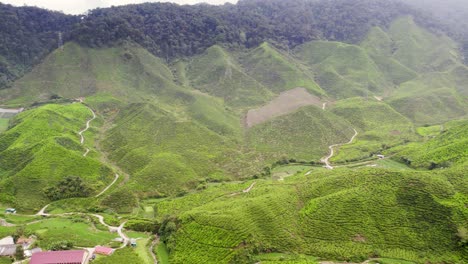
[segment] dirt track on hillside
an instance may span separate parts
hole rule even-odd
[[[249,110],[244,120],[245,127],[249,128],[254,126],[265,122],[276,117],[288,114],[293,112],[303,106],[315,105],[322,108],[322,103],[318,97],[312,95],[304,88],[296,88],[291,90],[281,93],[278,97],[274,99],[266,105],[256,109]]]

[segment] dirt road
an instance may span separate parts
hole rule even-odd
[[[333,157],[334,153],[334,148],[338,146],[342,146],[345,145],[350,144],[354,141],[355,137],[359,134],[358,133],[353,127],[353,129],[355,133],[352,137],[349,142],[342,144],[336,144],[329,146],[330,152],[331,153],[327,156],[321,159],[321,162],[325,164],[325,168],[330,169],[330,170],[334,168],[330,163],[329,160]]]
[[[109,188],[115,184],[115,183],[119,178],[119,174],[115,174],[115,179],[103,190],[98,194],[94,197],[98,197],[105,193]]]
[[[92,113],[93,117],[86,122],[86,125],[84,129],[80,131],[79,132],[80,138],[80,142],[83,146],[85,139],[83,133],[87,131],[90,127],[90,123],[95,119],[96,119],[96,115],[94,111],[91,108],[87,107]],[[86,148],[86,150],[83,156],[86,157],[90,150],[88,149],[90,148]]]

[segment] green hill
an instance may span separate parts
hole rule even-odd
[[[434,169],[442,167],[447,167],[467,164],[468,156],[468,123],[467,119],[462,121],[458,121],[450,122],[444,125],[445,130],[442,131],[441,134],[434,137],[423,143],[413,143],[401,148],[402,150],[398,151],[397,157],[413,167],[418,168]]]
[[[411,119],[418,124],[439,124],[448,120],[466,115],[467,111],[467,97],[460,94],[466,93],[466,88],[460,85],[460,81],[467,77],[461,74],[465,68],[455,68],[459,70],[441,73],[426,73],[415,79],[404,83],[396,90],[388,100],[389,104],[393,106],[398,111]]]
[[[340,147],[336,156],[331,159],[339,162],[365,159],[390,147],[406,142],[417,139],[415,134],[413,125],[410,120],[400,114],[384,102],[379,102],[373,99],[355,98],[337,101],[336,104],[332,106],[331,111],[349,122],[359,133],[355,141],[351,144]]]
[[[176,93],[177,88],[173,83],[174,78],[171,71],[160,59],[155,57],[145,50],[133,44],[128,44],[117,47],[96,49],[85,48],[74,43],[68,43],[61,49],[56,50],[32,71],[16,82],[11,89],[1,91],[2,95],[6,94],[10,104],[22,104],[48,100],[54,96],[69,98],[74,98],[93,95],[97,93],[110,94],[115,97],[128,101],[142,100],[149,95],[165,96],[169,93]]]
[[[337,143],[345,143],[351,138],[354,133],[350,124],[337,116],[331,113],[314,106],[302,107],[294,113],[279,117],[259,125],[257,125],[247,131],[247,140],[249,144],[259,152],[268,156],[269,161],[277,161],[283,157],[309,161],[318,161],[329,152],[328,146]]]
[[[319,85],[329,94],[337,98],[343,98],[369,94],[381,94],[389,88],[389,84],[377,66],[364,49],[358,46],[335,42],[316,41],[318,42],[310,42],[300,46],[296,50],[296,56],[304,61],[311,66],[316,75],[316,79]]]
[[[237,107],[245,107],[257,105],[265,102],[270,98],[272,94],[266,87],[245,73],[241,67],[228,52],[219,46],[213,46],[205,51],[202,55],[194,58],[186,67],[187,76],[193,87],[202,91],[221,98],[228,104]]]
[[[92,193],[96,193],[113,180],[112,171],[91,155],[87,157],[82,157],[85,150],[79,141],[78,131],[84,128],[86,120],[92,117],[90,110],[80,104],[73,104],[69,105],[46,105],[20,114],[12,120],[11,128],[0,135],[0,175],[1,203],[10,204],[21,210],[37,210],[49,201],[44,192],[46,188],[54,186],[62,179],[69,176],[80,176],[92,189]]]
[[[284,54],[267,43],[264,43],[257,48],[243,55],[242,63],[248,74],[274,92],[278,93],[298,87],[302,87],[307,89],[312,93],[319,95],[323,95],[324,91],[315,83],[313,74],[311,74],[304,68],[299,65],[298,62],[291,57]]]
[[[168,195],[173,195],[184,190],[193,189],[201,182],[207,180],[215,181],[229,179],[231,175],[222,167],[229,167],[224,162],[231,155],[236,156],[237,145],[228,137],[223,136],[194,121],[181,119],[151,104],[132,104],[122,110],[114,122],[113,128],[106,132],[102,148],[110,154],[110,159],[114,161],[123,169],[131,175],[133,184],[131,188],[149,196]]]
[[[457,44],[452,40],[445,36],[437,36],[418,26],[411,17],[403,17],[393,22],[389,29],[389,33],[390,37],[393,41],[393,57],[399,61],[404,65],[418,72],[432,72],[436,71],[440,72],[448,70],[455,64],[460,61],[458,51]]]
[[[466,209],[462,204],[467,194],[465,189],[455,184],[464,177],[462,172],[454,173],[450,172],[435,174],[362,169],[357,171],[339,170],[313,173],[306,176],[297,176],[283,183],[258,180],[249,193],[241,192],[251,183],[227,185],[209,188],[205,191],[178,199],[160,202],[156,204],[160,217],[167,214],[178,215],[176,222],[177,231],[162,236],[171,250],[170,263],[249,263],[257,255],[265,253],[302,254],[324,258],[360,262],[372,257],[387,257],[419,263],[436,262],[463,263],[456,233],[466,225]]]

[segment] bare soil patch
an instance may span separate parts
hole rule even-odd
[[[312,95],[304,88],[297,88],[281,93],[278,97],[274,99],[266,105],[256,109],[250,109],[244,119],[246,128],[249,128],[254,126],[260,124],[277,117],[288,114],[293,112],[301,107],[305,106],[314,105],[323,108],[322,103],[318,97]]]

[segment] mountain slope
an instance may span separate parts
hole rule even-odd
[[[247,140],[250,146],[254,147],[257,151],[262,153],[268,157],[270,161],[277,161],[284,157],[290,158],[294,158],[298,160],[317,161],[328,153],[328,146],[334,144],[348,142],[354,133],[350,124],[332,113],[324,111],[316,106],[307,106],[299,109],[295,112],[287,115],[278,117],[274,119],[250,128],[247,132]]]
[[[193,87],[202,91],[221,98],[228,104],[237,107],[243,107],[257,105],[265,102],[271,97],[271,93],[267,88],[250,76],[246,74],[239,64],[231,56],[227,51],[218,46],[213,46],[205,51],[205,53],[195,58],[192,62],[187,65],[187,75]]]
[[[116,48],[96,49],[85,48],[73,43],[68,43],[62,50],[58,49],[33,70],[15,83],[11,89],[1,91],[9,98],[15,98],[9,103],[29,103],[35,101],[43,101],[55,96],[67,98],[75,98],[100,93],[109,94],[126,101],[140,100],[151,93],[162,96],[168,93],[175,93],[176,87],[173,83],[173,77],[171,71],[160,59],[153,56],[143,49],[132,44],[124,45]]]
[[[385,92],[390,86],[377,66],[364,49],[358,46],[335,42],[328,42],[320,41],[318,42],[312,42],[299,46],[296,50],[296,56],[300,58],[310,65],[315,73],[317,81],[325,91],[336,98],[343,98],[357,96],[363,96],[369,93],[381,94]]]
[[[171,250],[170,259],[172,263],[200,262],[209,263],[249,263],[259,254],[292,252],[325,258],[358,262],[363,261],[371,256],[394,258],[419,263],[430,262],[463,262],[455,233],[466,224],[466,209],[462,205],[467,190],[452,185],[463,178],[463,174],[450,172],[433,175],[426,173],[406,173],[381,170],[362,169],[354,171],[337,170],[330,173],[318,172],[293,178],[285,183],[258,180],[249,193],[236,192],[249,185],[237,184],[208,189],[203,192],[187,196],[181,199],[160,202],[156,205],[160,214],[178,214],[177,231],[163,238]]]
[[[293,58],[282,53],[267,43],[264,43],[257,48],[252,50],[243,56],[242,63],[248,74],[274,92],[277,93],[298,87],[303,87],[315,94],[320,95],[324,94],[323,90],[315,83],[313,75],[307,73],[307,69],[301,69],[301,67]]]
[[[47,187],[52,187],[65,177],[72,176],[79,176],[92,187],[93,193],[97,193],[107,183],[112,181],[113,177],[112,171],[92,155],[84,157],[85,148],[80,143],[78,133],[85,125],[86,120],[92,117],[90,110],[80,104],[73,104],[69,105],[46,105],[20,114],[13,119],[11,128],[0,135],[0,161],[1,167],[0,174],[1,202],[15,205],[20,210],[37,210],[49,201],[44,192]]]

